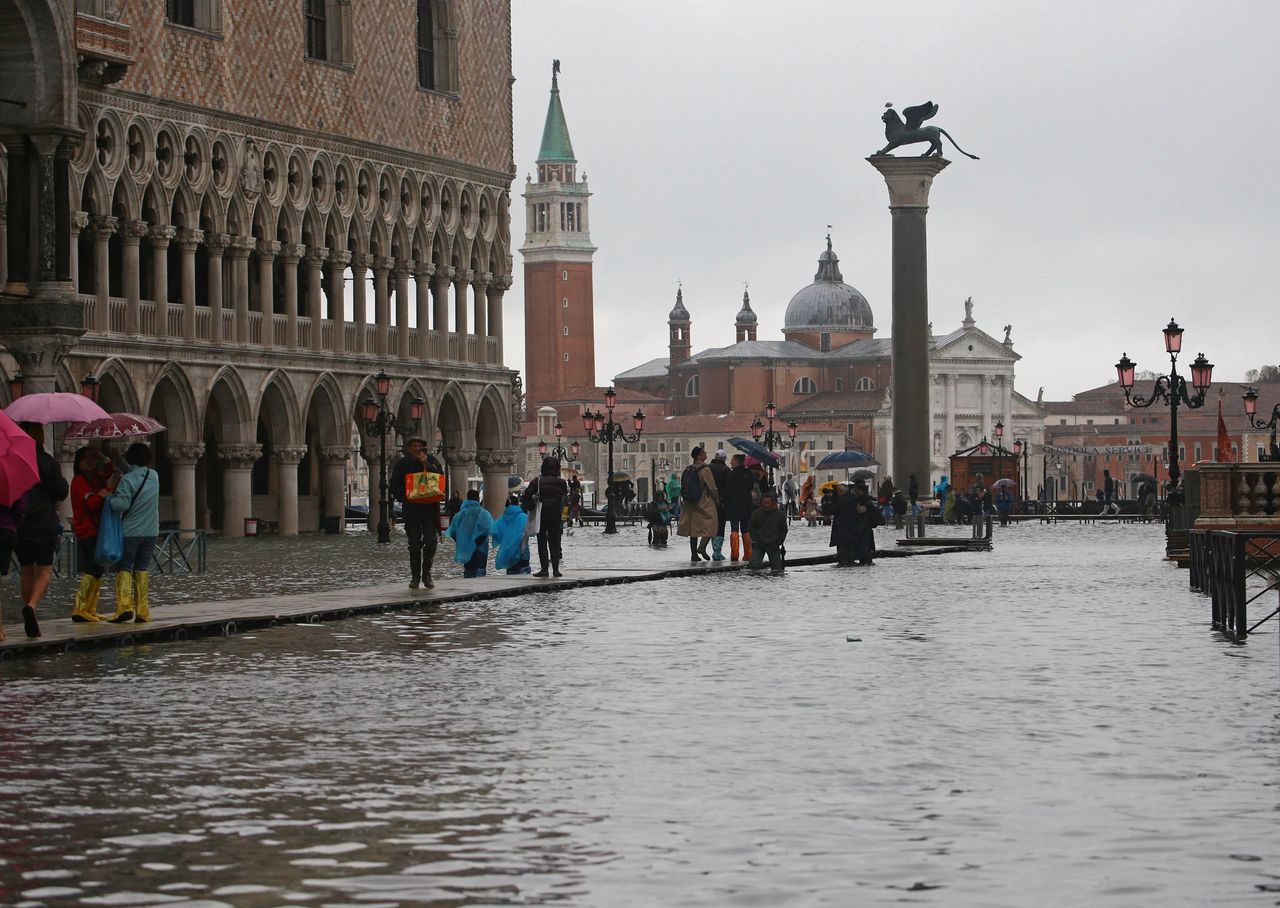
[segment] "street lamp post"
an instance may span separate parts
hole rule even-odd
[[[1213,366],[1201,352],[1190,366],[1194,396],[1188,393],[1186,380],[1177,373],[1176,366],[1177,357],[1181,350],[1183,329],[1172,319],[1163,330],[1166,351],[1170,356],[1171,366],[1169,374],[1158,378],[1150,395],[1132,394],[1136,365],[1125,353],[1116,365],[1120,385],[1124,391],[1127,403],[1136,408],[1148,408],[1160,399],[1169,404],[1170,412],[1169,476],[1171,486],[1176,487],[1181,473],[1177,431],[1178,410],[1181,405],[1194,410],[1204,406],[1206,394],[1211,382]]]
[[[547,441],[539,441],[538,450],[540,456],[555,456],[560,462],[578,458],[580,451],[580,443],[576,440],[571,442],[570,450],[566,450],[562,445],[564,427],[558,420],[554,427],[556,442],[555,446],[548,448]]]
[[[764,444],[771,453],[777,450],[784,450],[794,447],[798,426],[794,419],[787,424],[787,438],[783,437],[782,433],[774,431],[773,423],[777,415],[777,408],[773,402],[769,402],[766,407],[765,415],[768,421],[767,426],[757,417],[751,425],[751,432],[754,439],[758,442]],[[774,466],[770,462],[769,469],[769,484],[771,488],[775,488],[774,477]]]
[[[1259,396],[1257,390],[1251,387],[1247,391],[1243,397],[1244,407],[1249,424],[1254,428],[1269,430],[1270,434],[1268,452],[1259,457],[1260,462],[1280,462],[1280,447],[1277,443],[1277,428],[1280,423],[1280,403],[1274,406],[1269,422],[1256,417],[1257,404]]]
[[[1013,444],[1013,450],[1015,457],[1021,456],[1022,460],[1022,466],[1021,479],[1019,484],[1024,507],[1026,502],[1030,500],[1029,491],[1029,483],[1027,479],[1029,468],[1029,452],[1030,444],[1022,439],[1016,439]]]
[[[392,379],[381,369],[374,379],[378,400],[366,396],[361,405],[367,436],[379,436],[380,443],[379,521],[377,527],[377,544],[390,543],[390,526],[389,519],[392,506],[389,491],[386,468],[387,450],[387,437],[396,432],[405,433],[421,421],[426,402],[421,397],[412,400],[409,420],[401,420],[388,411],[387,400]]]
[[[642,434],[645,417],[643,411],[639,409],[633,416],[635,432],[632,436],[625,433],[622,425],[614,421],[613,414],[617,396],[614,387],[609,387],[605,394],[605,404],[607,415],[597,410],[594,414],[588,409],[583,412],[584,428],[588,438],[593,443],[598,444],[603,443],[607,445],[606,525],[604,530],[605,534],[616,534],[616,496],[613,489],[614,461],[614,441],[618,440],[628,443],[636,443]]]

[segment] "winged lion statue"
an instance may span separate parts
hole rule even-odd
[[[945,136],[961,154],[976,160],[978,156],[965,152],[945,130],[936,126],[922,126],[923,122],[933,117],[938,111],[938,105],[932,102],[927,102],[921,105],[904,108],[905,122],[893,108],[892,103],[886,105],[887,109],[882,116],[882,120],[885,124],[885,133],[888,144],[875,154],[883,156],[899,146],[927,142],[931,145],[922,156],[941,156],[943,152],[941,137]]]

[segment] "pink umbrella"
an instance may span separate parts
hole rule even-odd
[[[7,407],[4,412],[15,422],[32,422],[44,424],[59,422],[81,422],[105,418],[110,414],[83,394],[67,392],[46,392],[23,395]]]
[[[9,507],[27,491],[39,482],[35,441],[10,418],[0,411],[0,506]]]
[[[109,440],[150,435],[165,431],[165,426],[153,418],[129,413],[113,413],[102,419],[76,423],[69,427],[63,437],[67,440]]]

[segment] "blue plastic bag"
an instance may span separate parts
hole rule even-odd
[[[123,556],[124,537],[122,515],[111,506],[109,501],[105,501],[99,526],[95,554],[95,561],[104,567],[109,567],[119,562]]]

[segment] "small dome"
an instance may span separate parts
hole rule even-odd
[[[838,258],[832,249],[830,237],[827,237],[827,249],[820,254],[818,270],[813,282],[799,291],[792,297],[785,314],[783,331],[875,331],[872,311],[868,301],[856,288],[844,283],[838,265]]]
[[[751,325],[757,323],[757,317],[751,308],[748,292],[744,291],[742,308],[737,314],[734,322],[738,325]]]
[[[690,322],[690,316],[683,303],[682,292],[682,288],[678,288],[676,303],[669,315],[669,322]]]

